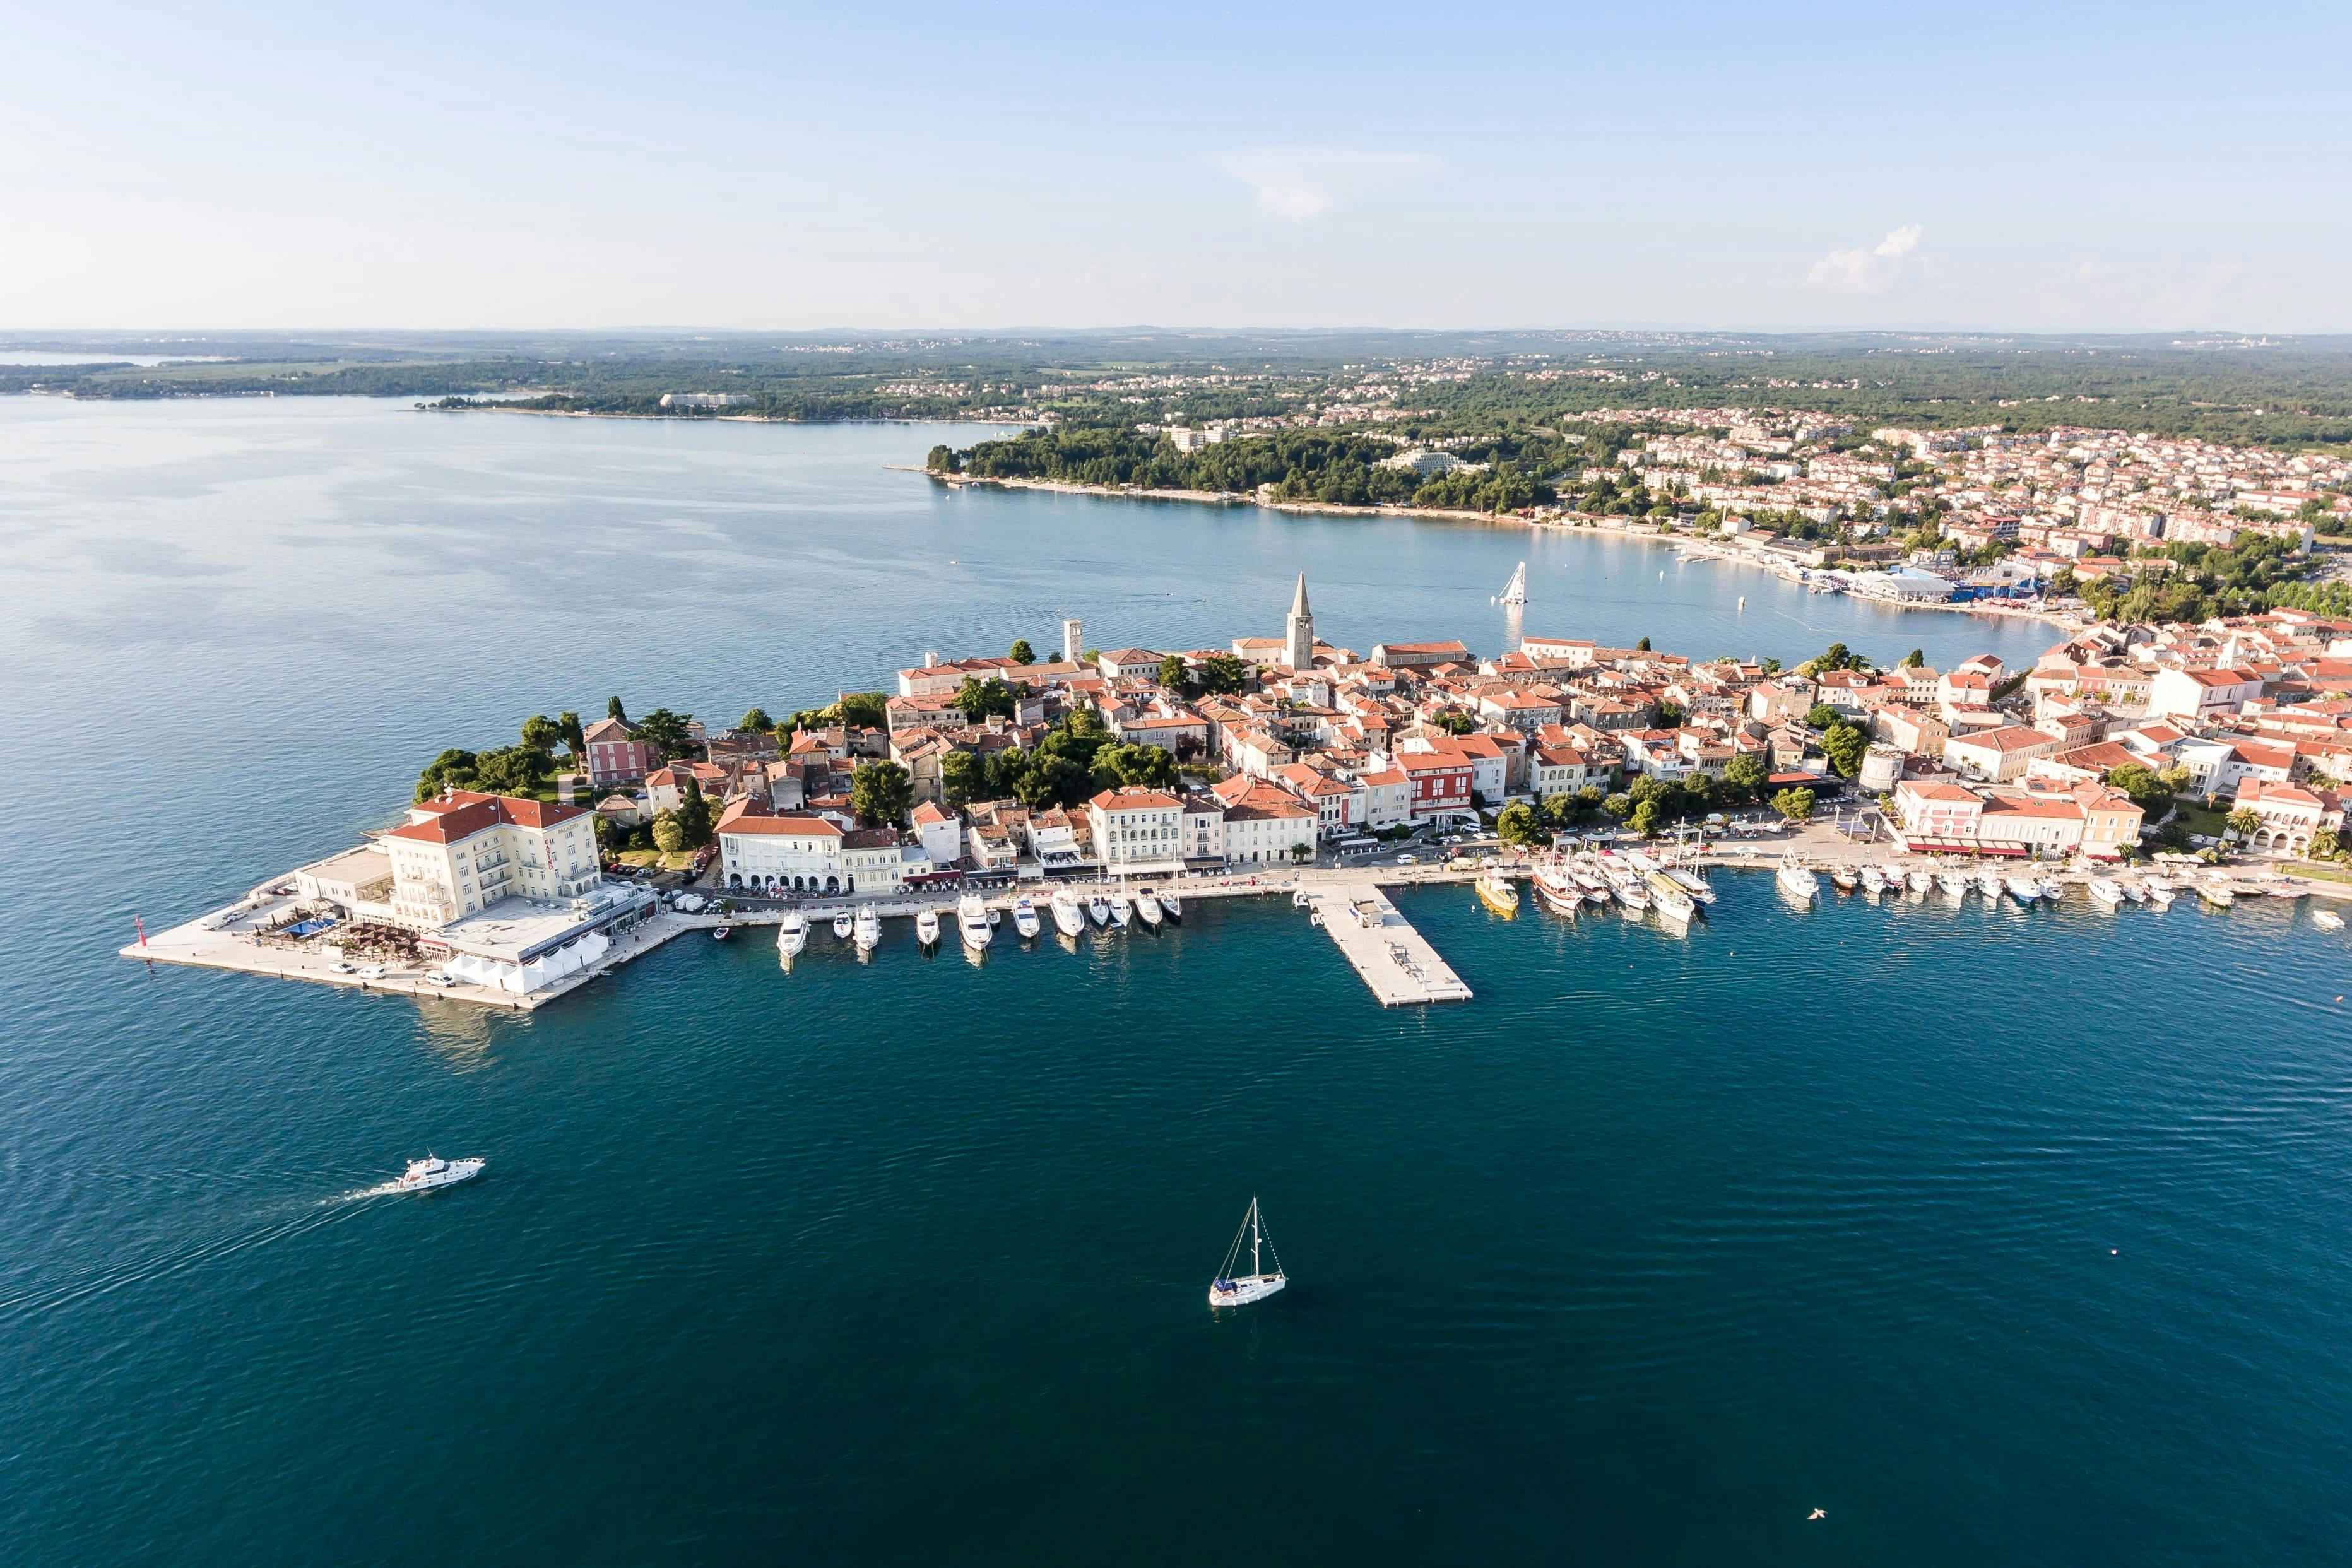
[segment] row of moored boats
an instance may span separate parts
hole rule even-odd
[[[2061,901],[2066,885],[2056,878],[1992,869],[1947,866],[1908,867],[1893,865],[1838,865],[1827,873],[1838,891],[1874,896],[1893,893],[1930,894],[1939,892],[1956,900],[1976,894],[1991,902],[2009,900],[2023,906]],[[2184,891],[2161,876],[2130,878],[2094,875],[2085,886],[2092,900],[2113,907],[2129,903],[2168,907]],[[2192,883],[2188,889],[2209,902],[2224,906],[2235,899],[2226,883]],[[1811,896],[1819,878],[1791,862],[1782,866],[1782,887],[1795,894],[1789,873],[1793,866],[1811,883],[1801,896]]]
[[[1557,915],[1572,915],[1615,904],[1632,915],[1654,910],[1669,924],[1687,925],[1717,900],[1713,887],[1695,867],[1664,862],[1640,850],[1587,850],[1550,858],[1536,865],[1529,881],[1536,903]],[[1519,899],[1517,885],[1504,869],[1496,866],[1483,873],[1474,885],[1479,898],[1498,915],[1515,915]]]
[[[1061,936],[1075,940],[1090,928],[1099,931],[1124,931],[1137,924],[1155,928],[1166,922],[1181,922],[1181,896],[1146,887],[1083,897],[1075,890],[1060,887],[1042,902],[1024,895],[1014,899],[1008,910],[1019,940],[1028,941],[1040,936],[1048,919]],[[961,945],[975,953],[987,949],[1008,912],[990,906],[980,895],[967,894],[948,912]],[[870,952],[881,943],[881,916],[869,905],[836,913],[830,923],[835,939],[851,943],[861,955]],[[813,927],[803,913],[789,910],[779,925],[779,960],[786,964],[806,949]],[[948,923],[940,910],[928,907],[915,913],[917,940],[926,948],[939,945]]]

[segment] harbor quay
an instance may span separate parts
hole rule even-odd
[[[2020,883],[2108,904],[2348,894],[2339,779],[2352,776],[2352,625],[2287,609],[2197,626],[2095,627],[2072,632],[2024,671],[1987,653],[1937,672],[1915,654],[1884,666],[1839,643],[1794,666],[1523,632],[1524,570],[1497,594],[1513,628],[1504,651],[1484,655],[1450,638],[1340,648],[1318,636],[1303,573],[1279,633],[1194,649],[1091,648],[1075,618],[1045,657],[1019,639],[1004,656],[924,657],[884,688],[777,721],[758,708],[719,733],[669,709],[524,721],[521,746],[435,758],[397,821],[189,923],[139,935],[121,956],[525,1010],[550,1004],[677,936],[778,924],[1019,911],[1024,927],[1061,892],[1127,910],[1130,897],[1292,896],[1387,1005],[1468,998],[1468,991],[1381,890],[1487,878],[1491,904],[1516,880],[1590,873],[1582,894],[1688,921],[1710,867],[1768,869],[1800,892],[1823,873],[1841,894],[1877,882]]]

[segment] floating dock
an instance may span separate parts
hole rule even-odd
[[[1474,994],[1379,888],[1367,883],[1349,887],[1302,889],[1302,896],[1382,1006],[1392,1007],[1470,999]]]

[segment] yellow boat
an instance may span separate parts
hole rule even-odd
[[[1478,897],[1494,913],[1507,917],[1516,916],[1519,904],[1519,891],[1516,883],[1497,869],[1490,869],[1480,873],[1474,885]]]

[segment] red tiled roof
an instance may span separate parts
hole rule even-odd
[[[586,808],[458,789],[445,798],[420,803],[411,810],[430,814],[429,819],[391,830],[388,835],[422,841],[451,843],[500,824],[542,830],[589,814]]]

